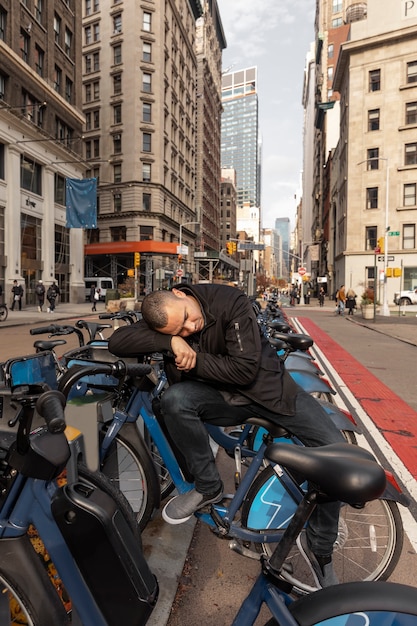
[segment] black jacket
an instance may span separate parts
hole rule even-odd
[[[295,396],[297,392],[297,386],[286,371],[275,350],[261,332],[250,301],[244,293],[233,287],[209,284],[207,285],[181,285],[177,288],[195,297],[199,302],[205,315],[206,323],[199,336],[191,335],[185,339],[197,350],[197,360],[196,367],[188,373],[181,372],[176,368],[171,349],[171,337],[150,329],[143,319],[135,324],[117,329],[109,339],[109,350],[119,357],[128,357],[160,351],[164,356],[166,374],[171,384],[185,380],[201,380],[213,385],[217,388],[232,393],[237,391],[251,401],[262,405],[271,411],[286,415],[293,415],[295,411]]]

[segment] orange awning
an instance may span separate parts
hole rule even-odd
[[[95,243],[86,244],[84,247],[85,255],[120,254],[131,253],[137,252],[142,253],[169,255],[177,255],[177,248],[179,244],[175,242],[160,242],[152,240],[145,240],[143,241],[122,241]]]

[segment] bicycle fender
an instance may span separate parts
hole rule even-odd
[[[30,601],[43,626],[55,626],[59,625],[66,626],[70,624],[67,613],[52,584],[39,556],[35,551],[27,534],[14,538],[1,538],[0,543],[0,572],[4,572],[5,578],[16,584],[18,589],[22,590]]]
[[[357,424],[352,421],[335,405],[328,403],[321,403],[320,403],[338,430],[352,431],[358,434],[362,434],[362,430]]]
[[[321,378],[315,374],[312,374],[308,372],[297,370],[288,370],[288,372],[293,379],[302,389],[308,393],[316,392],[336,394],[336,392],[330,385],[326,380]]]
[[[399,503],[406,507],[409,507],[410,501],[408,497],[402,492],[400,488],[396,483],[395,479],[391,473],[385,470],[386,478],[386,487],[384,491],[381,495],[379,499],[391,500]]]

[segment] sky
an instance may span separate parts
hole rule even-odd
[[[302,100],[303,80],[306,56],[314,37],[315,0],[241,0],[237,3],[230,0],[217,0],[228,48],[223,51],[223,70],[236,71],[247,67],[258,66],[259,131],[262,143],[262,167],[261,194],[262,228],[274,228],[276,217],[289,217],[293,228],[297,202],[301,194],[303,117]]]

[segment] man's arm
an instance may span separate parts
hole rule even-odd
[[[143,320],[139,320],[138,322],[129,326],[121,327],[113,332],[109,340],[109,350],[117,356],[124,357],[129,357],[156,352],[167,353],[171,351],[171,337],[152,330],[148,326]]]

